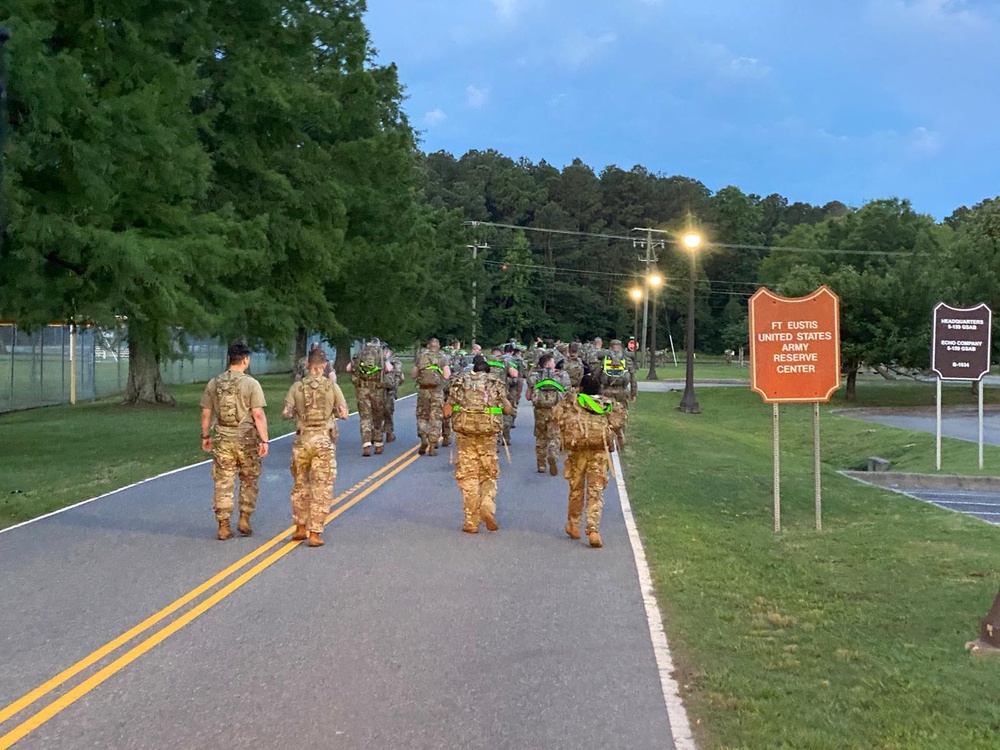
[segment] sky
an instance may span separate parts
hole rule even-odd
[[[407,97],[404,107],[426,152],[494,149],[513,158],[542,159],[560,168],[579,158],[599,172],[610,164],[626,169],[640,163],[652,172],[696,178],[713,191],[729,185],[763,196],[776,192],[789,199],[822,205],[835,199],[854,207],[876,198],[908,197],[916,210],[942,220],[956,208],[1000,195],[1000,0],[369,0],[365,19],[380,63],[396,62]]]

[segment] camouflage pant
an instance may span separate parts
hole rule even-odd
[[[394,389],[389,389],[384,392],[385,405],[384,410],[384,431],[386,435],[394,434],[394,423],[395,401],[398,392]]]
[[[416,409],[417,431],[422,443],[426,442],[432,446],[436,446],[441,436],[444,398],[442,388],[422,388],[418,390]]]
[[[241,513],[252,514],[256,507],[258,496],[258,481],[261,471],[261,459],[258,454],[259,438],[256,430],[250,430],[237,437],[216,436],[213,445],[213,466],[214,492],[213,505],[217,521],[230,519],[234,505],[235,481],[238,474],[240,480],[239,495],[239,509]]]
[[[508,385],[508,397],[513,407],[513,414],[504,418],[509,421],[510,426],[513,426],[516,420],[521,395],[523,388],[523,381],[519,379],[515,385]]]
[[[463,503],[466,522],[471,522],[478,525],[483,516],[494,516],[496,512],[496,503],[497,481],[499,474],[499,464],[495,437],[491,435],[479,436],[468,436],[457,433],[456,438],[457,453],[454,474],[463,496]]]
[[[587,507],[586,532],[598,531],[603,509],[603,492],[608,482],[609,457],[605,451],[588,449],[569,452],[565,462],[564,475],[569,483],[568,522],[575,526],[579,526],[585,502]]]
[[[336,454],[335,445],[326,430],[308,431],[296,437],[293,443],[290,469],[293,479],[291,500],[293,523],[304,526],[311,532],[321,533],[333,499],[333,486],[336,476]]]
[[[442,417],[441,432],[444,444],[449,444],[453,433],[451,415],[450,412],[447,417]],[[443,392],[443,401],[447,401],[449,394],[449,388],[446,387]]]
[[[560,451],[559,440],[559,430],[558,425],[552,416],[552,408],[534,407],[534,435],[536,439],[536,461],[539,468],[543,468],[550,457],[557,459]]]
[[[363,381],[358,386],[356,390],[362,445],[367,446],[373,444],[380,446],[383,442],[385,415],[385,403],[384,390],[380,387],[366,385]]]

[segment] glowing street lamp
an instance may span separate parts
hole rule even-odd
[[[697,401],[694,390],[694,340],[695,330],[694,326],[695,306],[695,280],[697,267],[696,255],[697,249],[702,245],[702,238],[698,233],[690,232],[682,237],[683,245],[688,249],[690,258],[690,272],[687,323],[686,330],[686,372],[684,393],[677,410],[688,413],[700,413],[700,407]]]
[[[656,353],[657,349],[656,336],[656,311],[657,291],[662,286],[664,279],[658,272],[654,271],[648,276],[648,284],[653,291],[652,298],[651,344],[650,352],[649,369],[647,376],[647,380],[658,380],[658,376],[656,372]]]

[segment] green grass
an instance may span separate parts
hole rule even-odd
[[[199,399],[204,389],[204,383],[170,387],[178,402],[177,408],[128,408],[120,406],[118,397],[70,406],[55,406],[0,415],[0,434],[4,434],[4,449],[0,453],[0,528],[14,524],[179,467],[205,460],[209,456],[200,449]],[[294,423],[280,419],[283,400],[291,381],[290,374],[260,376],[268,403],[267,412],[270,438],[289,432]],[[355,407],[353,388],[348,377],[340,377],[339,381],[352,411]],[[407,380],[399,395],[407,395],[413,385]]]
[[[772,409],[747,389],[705,389],[699,393],[702,415],[677,413],[678,394],[641,394],[632,416],[626,456],[630,494],[652,569],[685,700],[702,750],[778,748],[829,750],[993,750],[1000,730],[1000,662],[972,658],[962,649],[966,640],[974,639],[1000,583],[996,562],[1000,528],[886,491],[869,487],[836,474],[837,469],[856,466],[876,449],[906,471],[933,471],[934,437],[834,416],[822,409],[824,532],[814,531],[811,405],[781,407],[782,534],[772,532]],[[918,405],[928,403],[928,388],[917,384],[888,384],[867,389],[866,401]],[[951,470],[974,474],[976,445],[948,439],[945,452]],[[952,403],[974,403],[968,387],[945,390]],[[986,464],[995,475],[1000,469],[1000,448],[986,447]],[[997,402],[997,391],[987,390],[988,401]]]

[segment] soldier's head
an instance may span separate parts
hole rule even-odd
[[[622,353],[623,349],[622,341],[618,339],[613,339],[610,343],[610,350],[616,353]]]
[[[546,353],[540,357],[538,363],[540,367],[544,369],[548,368],[552,368],[554,365],[554,358],[552,354]]]
[[[328,361],[328,357],[325,351],[317,344],[309,351],[307,362],[310,368],[321,365],[325,366]]]
[[[249,361],[251,352],[246,343],[241,341],[233,342],[228,348],[227,355],[229,365],[241,365],[245,360]]]
[[[506,343],[503,348],[503,353],[507,353],[510,354],[514,353],[515,349],[514,345],[510,343]]]
[[[581,346],[579,342],[571,342],[568,346],[568,351],[569,355],[578,356],[580,351]]]
[[[473,362],[473,372],[484,372],[488,373],[490,370],[490,366],[485,357],[480,354],[474,357]]]
[[[600,394],[600,383],[592,374],[588,373],[582,377],[580,384],[580,389],[582,393],[593,396]]]
[[[440,348],[440,341],[435,337],[433,337],[428,340],[427,344],[427,348],[432,351],[438,351]]]
[[[492,354],[497,357],[502,356],[504,352],[503,348],[499,346],[495,346],[492,350]]]
[[[593,346],[597,349],[603,348],[603,340],[600,336],[593,338]]]
[[[480,344],[474,343],[471,347],[471,353],[474,355],[482,353],[482,348]]]
[[[451,344],[453,349],[453,350],[457,351],[461,349],[461,344],[460,340],[456,339],[454,339]]]
[[[373,347],[380,348],[382,345],[382,343],[378,337],[373,337],[368,341],[368,345]]]

